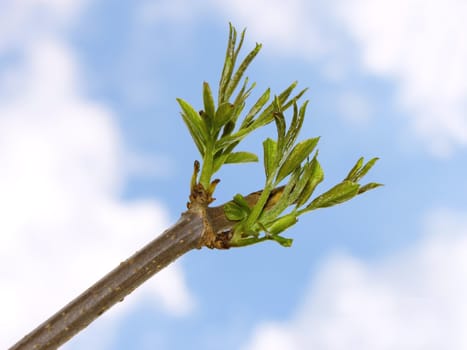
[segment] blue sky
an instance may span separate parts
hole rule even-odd
[[[287,233],[295,242],[288,250],[272,243],[226,251],[193,251],[159,274],[68,343],[63,349],[273,349],[467,349],[467,301],[467,194],[465,158],[467,154],[467,45],[465,40],[467,5],[457,1],[378,0],[288,1],[135,1],[131,2],[35,0],[24,2],[5,0],[0,5],[0,310],[0,347],[7,347],[171,224],[185,208],[193,161],[200,158],[180,117],[175,97],[181,97],[201,109],[201,82],[217,86],[230,21],[239,28],[247,27],[246,51],[260,41],[264,47],[247,74],[257,84],[256,96],[268,87],[278,93],[294,80],[310,90],[305,97],[311,100],[301,137],[321,136],[319,151],[326,178],[321,191],[343,178],[359,156],[382,158],[367,177],[386,185],[341,206],[309,214]],[[215,195],[221,203],[239,192],[246,193],[262,188],[262,164],[227,166],[218,174],[222,180]],[[245,140],[244,149],[261,153],[261,141],[275,130],[268,128]]]

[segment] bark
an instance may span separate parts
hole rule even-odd
[[[9,350],[47,350],[56,349],[90,324],[112,306],[123,299],[144,282],[173,261],[191,250],[205,246],[210,248],[225,249],[229,248],[229,240],[231,236],[231,231],[235,223],[227,219],[224,214],[223,205],[216,207],[207,207],[203,205],[189,205],[190,209],[182,214],[180,218],[174,225],[126,260],[84,292],[12,346]],[[254,205],[262,191],[257,191],[245,197],[249,204]],[[272,201],[265,206],[272,205]]]
[[[123,299],[135,289],[152,276],[182,255],[193,249],[201,247],[203,234],[205,230],[205,224],[202,215],[198,212],[186,211],[172,227],[168,229],[142,249],[126,260],[100,280],[14,345],[10,350],[37,350],[56,349],[92,322],[112,306]]]

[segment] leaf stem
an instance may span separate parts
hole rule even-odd
[[[214,161],[214,142],[208,142],[206,146],[205,153],[203,159],[201,172],[199,182],[203,186],[205,190],[209,190],[213,171]]]
[[[253,228],[254,224],[258,221],[258,219],[261,215],[266,204],[273,189],[273,185],[272,185],[271,181],[267,181],[265,185],[265,187],[261,193],[259,198],[255,205],[254,205],[250,214],[246,220],[244,226],[247,228]]]

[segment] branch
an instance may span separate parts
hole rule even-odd
[[[51,317],[13,346],[10,350],[55,349],[67,341],[101,315],[112,306],[123,299],[145,281],[182,255],[195,248],[199,248],[204,230],[203,218],[197,212],[184,212],[178,222],[131,257],[121,263],[112,271]]]
[[[56,349],[90,324],[116,303],[122,301],[128,295],[152,276],[183,255],[194,249],[199,249],[205,246],[224,249],[229,248],[228,243],[235,222],[228,220],[224,214],[224,205],[210,208],[204,208],[193,204],[190,209],[182,214],[179,220],[171,227],[132,256],[121,263],[113,270],[76,298],[28,334],[8,350],[48,350]],[[245,197],[251,205],[255,204],[260,194],[260,190]]]

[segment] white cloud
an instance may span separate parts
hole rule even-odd
[[[127,154],[112,112],[105,106],[85,98],[79,72],[71,49],[48,27],[37,26],[37,35],[11,45],[5,39],[0,47],[0,55],[15,49],[17,59],[0,68],[0,277],[2,284],[0,292],[0,348],[5,348],[61,307],[165,229],[169,222],[168,213],[162,205],[153,200],[124,201],[118,196],[125,179],[123,165]],[[140,300],[152,301],[173,315],[186,314],[193,306],[193,300],[186,286],[183,273],[179,265],[174,265],[156,277],[106,315],[109,324],[115,324],[117,317]],[[62,2],[43,2],[49,6],[64,6]],[[57,17],[61,17],[66,9],[55,8]],[[6,3],[12,8],[17,9],[12,3]]]
[[[340,115],[346,120],[354,124],[359,125],[365,125],[369,120],[371,118],[372,110],[370,103],[367,98],[362,95],[355,92],[350,91],[346,91],[341,94],[338,98],[337,103],[337,108]]]
[[[467,350],[467,298],[467,214],[439,211],[432,214],[426,222],[426,235],[418,244],[407,250],[378,262],[364,262],[345,255],[331,257],[320,270],[293,318],[283,322],[265,322],[257,326],[246,349],[252,350],[271,349],[298,349],[332,350],[357,349],[364,350],[403,349]]]
[[[335,44],[328,39],[327,26],[325,22],[330,7],[324,3],[295,0],[286,1],[274,0],[240,1],[225,0],[223,1],[211,1],[210,6],[223,13],[237,28],[247,27],[250,39],[260,42],[267,43],[267,47],[279,52],[283,56],[296,55],[306,55],[311,58],[315,58],[319,55],[327,53]]]
[[[355,0],[347,1],[337,0],[325,2],[299,0],[287,1],[239,1],[225,0],[212,2],[211,6],[215,8],[238,26],[248,26],[249,37],[266,44],[267,52],[271,49],[277,53],[302,57],[323,64],[322,73],[332,79],[343,78],[349,69],[355,69],[355,60],[360,61],[363,69],[395,83],[397,100],[409,117],[412,130],[430,151],[440,156],[447,156],[457,148],[467,148],[467,84],[466,80],[467,42],[464,37],[467,27],[467,2],[457,0],[439,1],[407,0]]]
[[[335,48],[335,42],[329,39],[329,29],[326,23],[327,17],[331,8],[328,4],[321,2],[309,2],[301,0],[290,0],[286,2],[278,0],[257,0],[253,1],[237,0],[203,0],[195,2],[183,0],[157,3],[149,1],[143,2],[138,11],[138,17],[143,25],[159,21],[168,20],[175,23],[182,22],[189,25],[198,20],[204,20],[205,16],[213,18],[212,12],[218,17],[219,12],[238,29],[248,28],[248,39],[260,42],[267,43],[267,48],[286,56],[299,55],[318,56],[328,52],[331,48]]]
[[[199,3],[186,2],[185,0],[174,0],[170,1],[160,2],[147,1],[143,1],[138,10],[138,18],[143,24],[152,23],[169,19],[172,22],[181,22],[185,24],[192,21],[198,14],[200,8]]]
[[[87,0],[24,0],[20,1],[12,0],[2,0],[0,4],[0,53],[4,50],[13,48],[17,48],[29,43],[46,34],[50,34],[51,31],[56,31],[72,24],[86,4]]]
[[[467,59],[467,43],[463,35],[467,30],[467,2],[452,0],[442,2],[414,0],[407,1],[367,0],[356,0],[343,3],[339,15],[347,25],[350,34],[357,42],[361,50],[361,56],[364,67],[373,73],[396,80],[400,101],[410,114],[416,131],[432,151],[440,155],[448,155],[455,147],[467,147],[467,69],[465,63]]]

